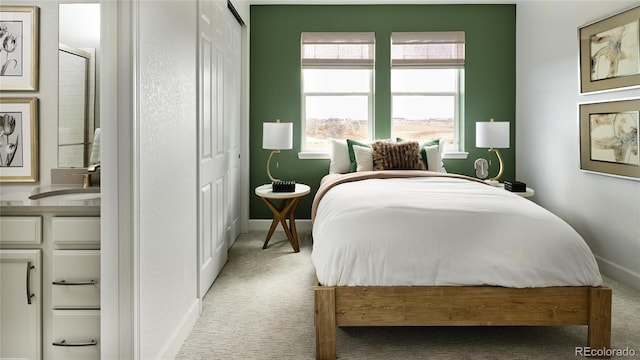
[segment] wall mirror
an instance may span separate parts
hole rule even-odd
[[[100,4],[96,3],[85,4],[75,3],[59,4],[58,94],[58,167],[83,167],[100,162],[99,149],[100,128],[99,107],[99,81],[100,27]]]

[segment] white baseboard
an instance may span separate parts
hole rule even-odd
[[[175,331],[170,336],[165,345],[158,353],[155,359],[175,359],[181,348],[181,347],[190,334],[200,314],[200,299],[195,299]]]
[[[636,289],[640,290],[640,274],[636,273],[631,270],[614,263],[599,256],[595,256],[597,262],[601,272],[605,275],[615,280],[630,286]]]
[[[272,223],[272,219],[266,220],[268,219],[249,219],[249,231],[268,231]],[[310,219],[296,219],[295,224],[298,231],[312,231],[312,224]],[[278,225],[276,231],[284,232],[282,225]]]

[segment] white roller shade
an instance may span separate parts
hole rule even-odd
[[[392,67],[448,68],[463,68],[465,55],[465,34],[462,30],[452,32],[392,32]]]
[[[373,68],[375,47],[375,34],[372,32],[303,32],[301,36],[301,64],[303,68],[321,68],[325,67],[329,68],[334,67],[347,68]]]

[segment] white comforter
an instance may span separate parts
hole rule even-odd
[[[313,226],[313,248],[311,256],[320,284],[331,286],[448,286],[488,285],[520,288],[560,286],[599,286],[603,282],[594,256],[580,235],[561,219],[534,203],[502,189],[462,179],[441,177],[370,179],[340,184],[327,191],[318,203]]]

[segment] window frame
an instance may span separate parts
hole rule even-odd
[[[375,56],[376,50],[374,33],[367,33],[347,32],[339,33],[325,32],[334,36],[329,39],[335,42],[337,35],[344,34],[356,37],[360,34],[374,34],[371,44],[371,58],[367,62],[362,59],[314,59],[305,61],[304,54],[304,39],[305,31],[301,37],[301,86],[300,90],[301,98],[301,142],[298,157],[302,159],[330,159],[329,149],[309,149],[307,145],[307,121],[306,117],[307,97],[312,96],[367,96],[367,132],[368,140],[373,139],[376,130],[375,97],[375,79],[376,75]],[[438,59],[430,58],[423,61],[415,58],[404,58],[400,61],[401,65],[396,63],[397,68],[431,69],[429,68],[456,69],[455,91],[435,92],[394,92],[389,88],[389,108],[391,116],[388,125],[391,136],[393,132],[393,97],[397,95],[404,96],[454,96],[453,146],[448,146],[444,157],[450,159],[466,159],[468,153],[464,151],[464,132],[465,118],[464,113],[465,83],[464,54],[465,48],[464,31],[456,31],[452,32],[423,32],[413,33],[391,32],[389,58],[390,62],[389,73],[389,83],[391,84],[392,73],[394,68],[393,59],[393,34],[399,34],[410,37],[416,34],[426,34],[433,35],[436,43],[446,43],[452,34],[457,47],[461,45],[456,54],[460,54],[460,49],[462,56]],[[369,69],[369,93],[359,92],[305,92],[305,82],[304,69]],[[314,37],[319,33],[313,33]]]
[[[462,138],[464,123],[464,67],[466,39],[465,41],[465,31],[438,32],[392,32],[390,40],[390,52],[389,57],[391,62],[389,82],[392,83],[393,69],[452,69],[456,70],[454,102],[453,135],[453,151],[447,150],[454,157],[463,152],[463,143]],[[413,45],[435,45],[444,44],[452,46],[451,57],[433,57],[431,53],[422,58],[394,58],[394,46]],[[451,92],[447,91],[443,92],[395,92],[390,88],[391,119],[390,128],[391,135],[395,136],[393,132],[394,112],[393,105],[395,96],[450,96]]]
[[[373,132],[373,69],[369,70],[368,82],[369,92],[304,92],[304,69],[327,69],[326,67],[318,68],[304,67],[306,68],[301,69],[301,77],[302,91],[301,95],[302,99],[301,110],[302,115],[301,128],[301,151],[307,153],[328,153],[329,151],[328,144],[325,149],[321,150],[317,149],[309,149],[307,145],[307,135],[306,131],[307,127],[306,109],[307,101],[307,97],[312,96],[316,97],[327,96],[367,96],[367,137],[371,139]],[[331,68],[335,70],[340,68]],[[349,68],[345,68],[344,70],[349,70]]]
[[[454,100],[453,137],[453,150],[444,149],[448,152],[461,152],[461,126],[465,125],[462,123],[463,113],[462,102],[463,96],[462,85],[464,82],[464,69],[455,69],[455,91],[447,91],[437,92],[433,91],[421,92],[394,92],[391,88],[390,91],[391,120],[390,127],[391,137],[393,138],[398,137],[393,133],[394,125],[394,111],[393,107],[394,101],[394,96],[453,96]],[[422,69],[433,69],[433,67],[423,67],[413,66],[409,69],[417,70]],[[390,81],[392,79],[394,67],[390,67]],[[398,67],[395,69],[407,69],[407,67]],[[448,69],[443,67],[439,69]]]
[[[301,128],[300,132],[301,136],[300,153],[307,154],[306,158],[326,158],[329,152],[328,144],[324,149],[309,149],[307,142],[307,98],[311,96],[315,97],[330,96],[344,97],[351,96],[367,96],[367,137],[371,138],[374,132],[374,87],[375,65],[375,32],[338,32],[310,33],[302,32],[301,37],[301,66],[300,70],[301,80]],[[357,91],[351,92],[338,91],[322,92],[317,91],[305,92],[305,74],[306,69],[313,70],[368,70],[368,92]],[[367,44],[371,46],[369,59],[365,60],[361,59],[312,59],[304,57],[304,44],[326,44],[327,42],[340,43]],[[305,42],[305,35],[318,41]]]

